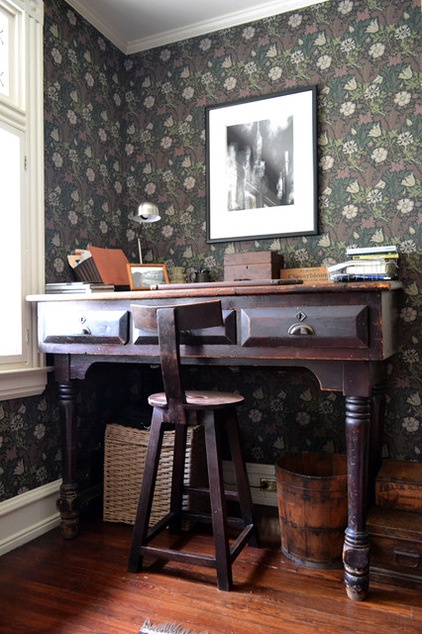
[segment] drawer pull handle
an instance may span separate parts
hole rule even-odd
[[[91,335],[91,330],[87,327],[83,327],[82,329],[82,333],[85,335]]]
[[[288,330],[288,334],[290,335],[297,336],[303,336],[314,335],[315,333],[314,329],[309,325],[307,324],[299,323],[295,323],[290,326]]]
[[[394,554],[396,563],[408,567],[413,568],[417,568],[419,564],[420,557],[418,553],[414,551],[409,551],[403,550],[399,548],[394,548]]]

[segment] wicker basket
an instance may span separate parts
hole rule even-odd
[[[117,424],[107,424],[105,434],[103,521],[127,523],[134,525],[144,468],[149,435],[149,431],[127,427]],[[167,431],[164,436],[152,507],[150,523],[153,524],[164,516],[169,511],[173,460],[174,431]],[[199,486],[205,484],[203,452],[203,430],[201,426],[188,428],[188,434],[185,467],[185,482]]]

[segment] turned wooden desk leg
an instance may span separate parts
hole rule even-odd
[[[60,490],[57,506],[61,516],[61,531],[64,538],[70,539],[76,537],[78,533],[79,511],[78,489],[75,479],[76,445],[76,388],[75,381],[59,382],[59,397],[61,410],[62,440],[62,475],[63,481]]]
[[[371,426],[369,452],[369,507],[375,503],[375,484],[377,475],[382,463],[382,446],[385,412],[385,403],[386,387],[384,382],[374,386],[372,390]]]
[[[345,574],[345,584],[348,597],[356,601],[364,600],[367,596],[369,587],[369,535],[366,528],[368,470],[368,460],[371,405],[370,398],[362,397],[346,396],[346,434],[348,469],[348,526],[346,530],[343,552],[343,559]]]

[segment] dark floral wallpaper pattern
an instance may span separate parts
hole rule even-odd
[[[403,283],[398,326],[399,352],[388,364],[388,396],[383,451],[387,457],[421,462],[422,438],[422,349],[421,336],[422,274],[421,270],[422,226],[420,170],[421,104],[420,98],[421,20],[419,0],[336,0],[126,57],[62,0],[45,0],[45,83],[46,269],[48,282],[70,279],[65,255],[77,247],[96,246],[122,247],[131,262],[137,261],[137,226],[130,220],[140,201],[147,199],[159,204],[163,220],[143,228],[144,259],[184,267],[187,273],[202,265],[210,269],[213,279],[222,279],[225,252],[275,249],[284,255],[286,266],[317,266],[344,260],[346,246],[396,244],[401,252],[401,277]],[[319,235],[313,236],[215,244],[206,244],[206,164],[205,107],[260,95],[269,95],[316,84],[318,92]],[[238,386],[247,397],[240,419],[249,461],[273,463],[281,452],[307,449],[344,450],[342,394],[320,391],[313,377],[305,372],[289,373],[269,368],[209,369],[194,378],[216,386]],[[0,500],[53,480],[60,475],[60,449],[57,399],[53,377],[43,397],[0,403]],[[103,422],[117,415],[118,404],[142,401],[142,370],[133,367],[118,386],[108,366],[93,372],[81,388],[81,426],[83,442],[94,446],[100,442]],[[88,431],[94,419],[97,432]]]

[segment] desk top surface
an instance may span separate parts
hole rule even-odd
[[[79,293],[37,294],[27,296],[27,301],[34,302],[79,301],[97,301],[138,300],[185,297],[190,298],[250,295],[270,295],[320,293],[380,292],[387,292],[401,289],[403,284],[399,281],[387,281],[350,282],[346,283],[331,282],[314,284],[292,284],[274,283],[254,285],[252,281],[250,285],[236,285],[235,281],[229,284],[216,282],[200,284],[168,285],[159,290],[127,291]]]

